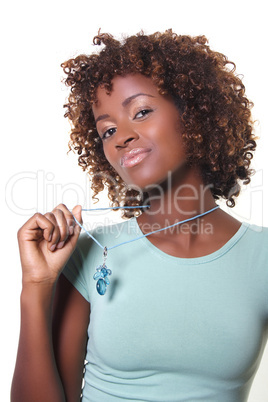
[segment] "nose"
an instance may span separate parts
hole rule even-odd
[[[115,137],[116,142],[115,143],[115,147],[118,149],[124,148],[128,146],[128,144],[138,139],[139,138],[139,134],[129,125],[125,125],[119,126],[118,124],[117,131]]]

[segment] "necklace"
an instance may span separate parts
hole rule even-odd
[[[135,238],[114,245],[110,247],[103,246],[98,240],[93,237],[91,233],[87,231],[79,221],[74,217],[75,222],[81,227],[85,232],[103,251],[103,263],[97,267],[93,279],[97,281],[96,286],[97,291],[100,295],[104,295],[106,293],[107,287],[110,283],[108,277],[112,274],[111,270],[107,268],[106,263],[107,255],[108,251],[118,247],[138,240],[148,236],[155,233],[168,229],[187,222],[191,221],[206,215],[210,213],[219,208],[219,206],[217,206],[203,213],[197,215],[193,217],[180,221],[173,224],[142,235]],[[120,207],[101,208],[91,209],[82,209],[82,211],[92,211],[101,210],[118,209],[125,208],[123,209],[144,208],[149,208],[149,204],[144,206]]]

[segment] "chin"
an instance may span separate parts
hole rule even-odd
[[[151,173],[148,177],[147,175],[143,176],[140,174],[136,179],[132,178],[132,179],[124,177],[121,176],[123,180],[129,188],[136,190],[141,193],[147,192],[155,190],[162,188],[163,184],[167,181],[168,177],[152,177]]]

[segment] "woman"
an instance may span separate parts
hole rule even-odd
[[[80,165],[90,173],[95,197],[106,185],[112,207],[123,207],[123,216],[132,219],[79,236],[82,219],[80,205],[71,212],[62,204],[46,215],[36,214],[20,229],[18,234],[23,274],[21,334],[12,388],[12,401],[79,401],[84,376],[83,401],[110,401],[125,400],[148,401],[246,401],[247,397],[265,345],[268,313],[267,298],[268,277],[266,245],[268,236],[267,230],[239,222],[216,206],[215,200],[222,198],[232,208],[240,191],[240,183],[249,184],[251,174],[250,163],[256,145],[250,111],[251,103],[247,100],[242,82],[234,73],[234,66],[224,55],[211,51],[204,37],[177,36],[170,30],[162,34],[131,36],[120,43],[105,33],[93,38],[96,45],[105,45],[101,52],[88,56],[82,55],[63,63],[67,84],[71,89],[66,115],[72,122],[70,147],[78,153]]]

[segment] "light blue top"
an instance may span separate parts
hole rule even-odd
[[[92,279],[96,269],[103,261],[101,249],[85,234],[81,235],[76,250],[63,271],[66,276],[91,305],[91,313],[88,331],[87,360],[82,402],[142,401],[147,402],[184,402],[188,401],[223,402],[243,402],[247,400],[251,384],[259,364],[267,338],[268,318],[268,230],[243,223],[237,233],[219,250],[206,256],[197,258],[179,258],[168,255],[157,248],[146,238],[122,246],[108,252],[107,266],[112,272],[106,294],[101,297],[96,290],[96,281]],[[96,229],[93,234],[102,244],[110,246],[142,234],[135,218],[122,223]]]

